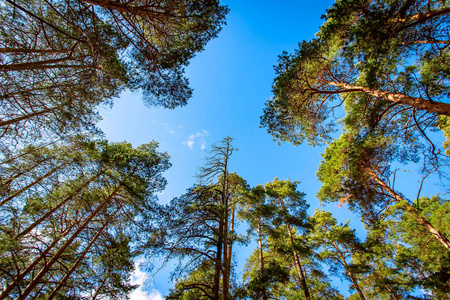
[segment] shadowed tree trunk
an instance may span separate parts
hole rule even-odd
[[[46,263],[46,264],[33,279],[26,288],[17,299],[26,299],[28,296],[34,289],[43,277],[57,261],[60,257],[84,229],[88,226],[90,222],[112,199],[119,191],[123,187],[119,184],[114,190],[85,220],[76,231],[61,247],[52,257],[50,261]]]

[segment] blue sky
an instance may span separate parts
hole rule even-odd
[[[284,51],[293,52],[297,47],[299,41],[312,39],[323,21],[321,17],[334,2],[329,0],[315,1],[297,1],[229,0],[221,2],[230,8],[227,24],[217,38],[209,43],[206,48],[193,59],[186,73],[194,90],[193,96],[187,106],[171,110],[144,106],[139,93],[124,93],[121,98],[116,100],[113,109],[102,109],[103,120],[100,125],[109,141],[130,141],[135,147],[154,139],[160,143],[160,149],[171,154],[172,168],[165,174],[168,181],[167,189],[160,195],[161,202],[165,203],[186,191],[195,181],[194,175],[211,145],[226,136],[235,138],[233,145],[240,149],[231,156],[230,170],[239,174],[251,185],[264,184],[276,178],[302,181],[298,188],[307,194],[311,215],[315,208],[321,208],[315,195],[320,186],[315,175],[320,163],[322,147],[313,148],[307,145],[296,147],[289,144],[277,145],[263,128],[259,128],[259,121],[265,102],[271,95],[271,88],[275,74],[273,68],[279,55]],[[164,296],[170,286],[167,278],[170,271],[164,270],[156,275],[151,296],[141,291],[134,299],[159,299],[158,292]],[[342,222],[352,218],[351,226],[362,232],[358,217],[332,203],[325,208],[330,211]],[[241,268],[247,255],[251,252],[251,248],[239,250],[237,274],[241,274]],[[146,274],[140,272],[139,279]]]

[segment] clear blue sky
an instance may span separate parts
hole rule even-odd
[[[299,1],[230,0],[221,2],[230,8],[227,24],[217,38],[209,43],[204,51],[198,54],[187,69],[187,75],[194,90],[194,95],[186,107],[169,110],[143,106],[140,93],[124,93],[122,97],[116,100],[113,109],[102,109],[103,120],[100,126],[110,141],[129,141],[135,146],[153,140],[159,141],[161,151],[167,151],[171,156],[172,168],[165,174],[169,184],[159,199],[164,203],[186,191],[195,181],[194,176],[209,146],[227,136],[235,138],[234,145],[240,150],[231,157],[231,171],[238,172],[250,185],[263,184],[276,178],[302,181],[298,188],[307,194],[311,214],[320,206],[315,195],[320,186],[315,175],[319,165],[323,148],[313,148],[307,145],[296,147],[289,144],[277,145],[263,128],[259,128],[259,121],[266,99],[270,98],[274,72],[273,67],[277,62],[277,57],[284,51],[293,52],[297,47],[299,41],[312,39],[322,23],[321,16],[335,2],[330,0]],[[361,231],[358,217],[333,204],[326,207],[342,222],[352,218],[351,226]],[[154,287],[163,295],[167,293],[169,287],[167,271],[163,271],[155,276]],[[237,274],[241,273],[240,269],[251,249],[239,251]]]

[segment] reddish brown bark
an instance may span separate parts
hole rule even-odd
[[[260,274],[264,274],[265,270],[264,267],[264,258],[263,249],[262,238],[261,217],[259,217],[257,229],[258,233],[258,237],[259,257],[259,266]],[[267,294],[265,286],[263,286],[262,289],[262,300],[267,300]]]
[[[365,300],[365,297],[360,288],[355,277],[351,272],[348,267],[348,265],[346,262],[345,256],[344,255],[340,250],[336,242],[333,242],[333,245],[337,252],[344,267],[352,282],[358,293],[359,297],[363,300]]]
[[[24,236],[30,232],[44,220],[54,213],[54,212],[60,208],[66,203],[69,201],[91,183],[95,178],[99,177],[99,175],[96,175],[79,187],[70,195],[53,208],[51,209],[43,215],[37,220],[16,236],[19,237]]]
[[[371,170],[367,170],[368,173],[375,182],[381,187],[396,201],[405,203],[406,209],[409,213],[411,213],[420,224],[438,241],[449,251],[450,249],[450,242],[447,237],[434,227],[430,222],[420,215],[420,214],[416,209],[393,190],[383,181],[381,180],[375,172]]]
[[[66,163],[64,163],[48,172],[44,175],[38,178],[12,195],[3,200],[0,204],[0,206],[3,206],[4,205],[13,199],[20,195],[27,190],[35,185],[39,183],[43,180],[47,178],[66,165],[68,164]]]
[[[337,91],[333,91],[333,93],[339,93],[352,92],[359,91],[377,98],[383,98],[385,99],[401,105],[407,105],[415,108],[420,110],[424,110],[435,113],[439,115],[443,115],[450,116],[450,104],[439,102],[433,102],[422,98],[414,97],[398,93],[391,92],[379,90],[373,90],[363,86],[359,86],[335,81],[329,81],[328,84],[335,86],[342,90]]]
[[[13,124],[18,123],[25,120],[34,118],[35,117],[47,114],[52,112],[60,108],[61,107],[53,107],[55,108],[50,108],[44,109],[40,111],[35,112],[20,116],[20,117],[15,118],[4,121],[0,121],[0,127],[4,127]]]
[[[42,278],[50,269],[53,265],[78,236],[89,224],[92,219],[105,207],[107,203],[111,201],[116,194],[118,193],[122,186],[118,185],[114,190],[86,219],[75,232],[61,247],[46,264],[33,279],[17,299],[26,299],[28,296],[35,288]]]
[[[66,273],[66,274],[60,281],[52,292],[48,297],[47,299],[50,300],[54,298],[56,296],[58,292],[65,284],[67,280],[76,269],[80,263],[84,258],[96,241],[102,233],[105,228],[109,223],[118,211],[119,211],[120,207],[114,212],[114,213],[110,215],[103,225],[97,232],[90,242],[79,256],[78,258],[72,266]]]
[[[9,294],[15,287],[19,285],[19,284],[24,278],[27,274],[31,272],[34,268],[42,259],[46,257],[48,253],[52,250],[61,239],[63,237],[72,229],[74,225],[71,225],[57,238],[48,246],[46,248],[40,255],[40,256],[35,259],[27,268],[17,275],[17,277],[4,289],[0,295],[0,300],[7,298]]]
[[[291,227],[289,223],[287,221],[286,224],[290,240],[293,253],[293,259],[300,281],[302,288],[304,291],[305,297],[307,300],[311,299],[309,289],[307,285],[306,278],[306,273],[304,273],[304,268],[303,270],[302,262],[297,252],[294,248],[294,240]],[[281,206],[284,211],[286,211],[286,208],[283,200],[281,198],[280,200]]]

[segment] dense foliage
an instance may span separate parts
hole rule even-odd
[[[449,276],[446,260],[450,249],[447,228],[442,222],[447,222],[449,216],[443,213],[448,201],[439,197],[421,198],[422,187],[430,181],[442,182],[436,193],[448,193],[448,140],[442,144],[436,132],[440,131],[448,139],[448,119],[450,115],[448,59],[449,43],[449,9],[447,1],[402,1],[339,0],[326,12],[325,21],[313,40],[301,42],[294,54],[283,53],[276,68],[277,75],[273,87],[274,97],[267,101],[261,122],[277,140],[300,144],[306,141],[311,144],[327,146],[316,177],[324,184],[316,195],[321,202],[337,202],[360,214],[367,230],[366,242],[358,241],[347,225],[339,227],[327,212],[316,212],[313,219],[315,230],[313,240],[320,241],[320,259],[338,262],[343,275],[352,282],[352,286],[358,293],[353,296],[363,299],[429,299],[447,299]],[[412,174],[419,183],[402,192],[398,191],[395,182],[404,170]],[[429,269],[427,265],[432,256],[436,269]]]
[[[163,190],[166,182],[162,174],[170,165],[168,155],[157,151],[157,143],[153,142],[134,148],[128,143],[108,143],[96,125],[100,118],[98,112],[101,105],[109,105],[125,89],[142,91],[145,104],[173,108],[186,104],[193,93],[183,72],[189,62],[221,29],[228,9],[217,1],[156,1],[10,0],[0,2],[0,288],[0,299],[54,299],[126,299],[135,286],[130,285],[130,275],[134,268],[134,259],[143,252],[140,248],[155,232],[153,217],[158,206],[155,194]]]
[[[237,151],[230,136],[213,145],[197,175],[197,182],[183,194],[162,206],[155,195],[167,185],[162,173],[170,167],[169,154],[159,152],[155,141],[136,147],[126,142],[110,144],[96,127],[99,106],[109,104],[125,89],[142,91],[145,103],[172,109],[186,104],[193,93],[183,72],[189,62],[221,29],[228,9],[214,0],[175,1],[171,0],[2,0],[0,15],[0,299],[126,299],[136,287],[129,283],[136,260],[146,258],[146,265],[176,263],[174,284],[166,299],[334,299],[448,299],[450,295],[450,204],[444,196],[448,191],[450,122],[449,83],[450,8],[447,0],[338,0],[324,15],[325,21],[314,39],[301,42],[295,53],[280,55],[271,99],[267,101],[261,122],[280,143],[326,145],[316,177],[323,183],[316,196],[321,203],[338,202],[360,216],[365,228],[365,236],[358,235],[348,223],[340,224],[331,213],[320,209],[311,214],[299,181],[277,179],[252,187],[229,167],[233,152]],[[255,249],[246,262],[241,278],[236,269],[236,248],[254,242]],[[419,183],[408,191],[399,191],[395,182],[406,169]],[[431,180],[441,183],[435,195],[422,196],[422,188]],[[349,288],[334,287],[336,276]]]

